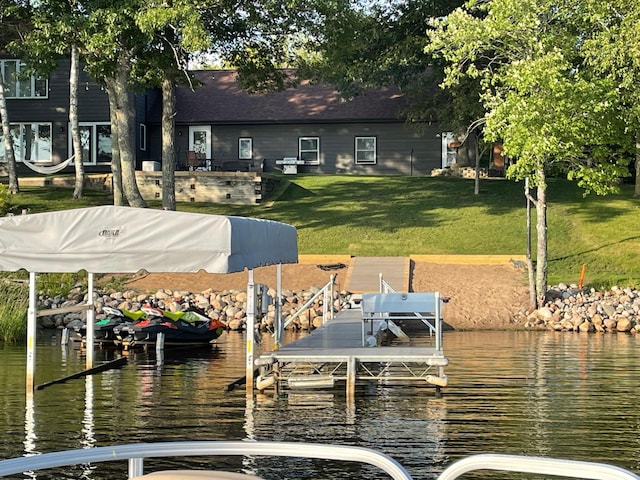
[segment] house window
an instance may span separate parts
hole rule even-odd
[[[4,79],[5,95],[7,99],[26,98],[40,98],[48,96],[48,80],[31,76],[23,76],[22,72],[26,71],[26,64],[20,60],[0,60],[0,73]]]
[[[377,150],[376,137],[355,137],[355,164],[376,164],[377,160]]]
[[[50,123],[20,123],[18,124],[11,124],[10,129],[14,147],[14,153],[16,161],[22,162],[24,160],[32,162],[51,162],[51,135],[52,127]],[[0,161],[6,162],[4,143],[1,130],[0,132]]]
[[[145,124],[141,123],[139,126],[139,143],[140,147],[139,147],[141,151],[146,151],[147,141],[147,129]]]
[[[319,137],[299,137],[299,159],[305,161],[305,164],[314,164],[316,165],[320,163],[319,141]]]
[[[93,165],[100,164],[106,164],[111,163],[112,153],[111,128],[110,123],[89,123],[81,122],[79,127],[83,159],[83,164]],[[69,152],[72,152],[72,144],[71,133],[69,133]]]
[[[239,151],[238,159],[253,159],[252,142],[252,138],[239,138],[239,148],[238,153]]]

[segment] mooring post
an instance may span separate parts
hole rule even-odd
[[[157,334],[156,341],[156,352],[162,352],[163,349],[164,351],[165,333],[161,332],[160,332]]]
[[[36,301],[37,297],[36,290],[36,272],[29,272],[29,299],[27,317],[27,348],[26,371],[26,391],[28,396],[33,394],[34,386],[34,378],[36,358],[36,354],[35,350],[36,346],[36,318],[37,314],[36,309]]]
[[[94,342],[95,320],[94,297],[94,275],[92,272],[88,272],[88,292],[87,299],[86,322],[86,368],[88,369],[93,368],[94,358]]]
[[[355,399],[355,393],[356,377],[358,361],[354,356],[349,356],[347,362],[347,370],[346,391],[346,395],[348,399]]]
[[[247,297],[246,333],[246,396],[253,395],[254,377],[254,345],[256,305],[254,277],[253,273],[253,269],[250,269],[248,274]]]
[[[69,339],[69,330],[66,326],[65,328],[63,328],[61,335],[61,345],[64,346],[68,345]]]
[[[282,312],[282,264],[278,263],[276,267],[276,272],[277,276],[276,281],[276,293],[274,318],[275,326],[275,335],[274,350],[277,351],[282,345],[282,339],[284,330],[283,325],[284,322],[281,314]]]

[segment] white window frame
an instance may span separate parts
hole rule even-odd
[[[238,140],[238,159],[245,160],[249,160],[253,159],[253,155],[252,138],[250,137],[240,137]],[[242,156],[243,148],[243,144],[248,144],[248,156]]]
[[[35,132],[36,158],[30,158],[29,161],[35,163],[49,163],[52,161],[53,129],[52,123],[48,122],[21,122],[10,124],[10,129],[12,133],[19,129],[19,139],[13,138],[14,142],[14,153],[16,162],[22,162],[25,157],[25,152],[26,144],[22,141],[25,134],[24,130],[27,125],[31,126],[32,130],[35,125]],[[49,132],[48,155],[41,155],[41,152],[47,152],[47,148],[40,148],[41,144],[40,137],[40,128],[43,126],[48,127]],[[2,137],[2,133],[0,130],[0,162],[6,162],[6,156]]]
[[[305,165],[320,165],[320,137],[316,136],[306,136],[304,137],[299,137],[298,142],[298,158],[304,161]],[[314,150],[308,149],[303,150],[302,146],[303,142],[307,141],[312,140],[316,142],[317,147]],[[308,158],[310,153],[315,153],[315,160],[309,160]]]
[[[102,161],[98,162],[98,140],[97,127],[106,125],[111,126],[110,122],[79,122],[79,127],[91,128],[91,136],[89,150],[91,153],[91,158],[86,158],[83,154],[83,165],[108,165],[112,162],[110,160],[106,162]],[[73,155],[73,148],[70,128],[69,127],[68,140],[68,148],[69,156]],[[113,150],[113,144],[112,146],[112,152]]]
[[[139,127],[139,149],[142,151],[146,151],[147,147],[147,128],[145,124],[140,122]]]
[[[26,64],[18,59],[2,59],[0,62],[0,74],[4,80],[6,99],[21,99],[48,98],[48,79],[36,77],[32,75],[26,79],[21,77],[11,78],[6,73],[8,63],[15,63],[15,71],[17,75],[26,68]],[[42,95],[38,93],[38,82],[45,81],[42,87],[44,91]],[[25,91],[27,88],[29,95],[16,95],[16,93]]]
[[[354,158],[356,164],[373,165],[377,164],[377,137],[373,136],[356,136],[354,143]],[[359,140],[373,140],[373,150],[359,148]],[[373,151],[373,160],[359,159],[359,154]]]

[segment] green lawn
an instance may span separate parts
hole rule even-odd
[[[522,184],[502,179],[482,180],[480,195],[473,195],[474,181],[456,178],[333,176],[329,175],[296,175],[283,178],[291,183],[281,196],[273,202],[252,206],[235,206],[199,203],[179,203],[178,210],[217,214],[250,216],[286,222],[297,227],[300,254],[347,254],[361,256],[399,256],[413,254],[489,254],[522,255],[526,253],[526,209]],[[640,286],[640,199],[632,199],[633,187],[626,184],[619,195],[603,197],[583,197],[582,192],[567,180],[551,180],[548,191],[549,283],[578,281],[582,264],[586,264],[586,283],[600,287],[616,285]],[[63,189],[25,189],[11,200],[16,210],[27,208],[32,212],[111,203],[102,193],[89,192],[86,198],[75,202],[70,199],[71,191]],[[159,208],[160,202],[150,202],[150,207]]]

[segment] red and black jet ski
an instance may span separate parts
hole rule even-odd
[[[206,345],[219,337],[226,330],[226,325],[221,321],[209,318],[202,310],[192,307],[185,311],[179,312],[169,312],[147,305],[140,309],[146,314],[145,318],[117,329],[117,335],[122,345],[126,348],[131,348],[148,344],[156,344],[159,333],[164,333],[164,346],[181,345]]]

